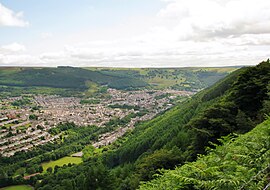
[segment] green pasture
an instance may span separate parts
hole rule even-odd
[[[82,158],[75,157],[71,157],[67,156],[68,157],[64,157],[60,159],[53,161],[42,163],[43,170],[46,171],[49,167],[53,168],[57,165],[58,166],[63,166],[65,163],[66,165],[70,163],[73,164],[78,164],[82,162]]]

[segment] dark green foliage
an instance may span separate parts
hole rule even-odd
[[[131,119],[136,117],[138,116],[140,117],[144,115],[149,111],[145,110],[142,110],[142,111],[135,113],[131,113],[128,115],[122,118],[123,119],[118,118],[114,118],[110,120],[110,121],[105,124],[108,127],[114,127],[123,126],[127,124],[131,121]]]
[[[32,120],[37,120],[38,118],[38,116],[34,114],[30,114],[32,115],[29,115],[29,119]]]
[[[52,173],[53,170],[52,167],[48,167],[46,171],[49,173]]]
[[[86,183],[87,189],[104,189],[108,188],[108,189],[112,188],[112,178],[110,175],[110,173],[107,167],[103,165],[100,161],[95,162],[91,163],[91,166],[90,166],[86,176]]]
[[[256,112],[262,108],[262,102],[268,98],[267,94],[268,90],[268,87],[270,79],[270,63],[268,62],[262,62],[261,64],[256,67],[245,70],[247,71],[238,77],[238,79],[234,86],[234,89],[232,97],[234,102],[238,105],[240,109],[244,111],[250,116],[254,116],[253,113]]]
[[[155,97],[155,99],[158,99],[156,100],[164,98],[171,96],[171,94],[167,93],[166,94],[160,95]]]
[[[11,105],[19,107],[17,106],[24,106],[30,104],[30,100],[27,98],[21,98],[23,99],[15,100],[15,101],[11,103]]]
[[[240,110],[239,109],[235,119],[236,121],[237,128],[240,130],[245,130],[245,129],[249,130],[252,129],[253,125],[254,127],[254,122],[242,111]]]
[[[108,107],[116,109],[114,108],[118,108],[125,109],[132,110],[130,109],[138,110],[141,108],[138,106],[134,106],[123,104],[125,105],[113,104],[113,105],[109,105]]]
[[[100,102],[100,100],[96,99],[84,99],[80,101],[80,104],[99,104]]]
[[[243,72],[244,72],[245,69],[249,69],[247,68],[242,68],[238,70],[237,70],[229,75],[229,77],[226,77],[212,86],[207,89],[207,93],[204,93],[202,97],[202,101],[208,101],[216,98],[220,96],[224,95],[224,94],[232,85],[237,79],[240,73]]]
[[[175,146],[172,150],[168,150],[164,149],[158,150],[148,155],[144,155],[142,159],[140,159],[135,163],[136,167],[135,169],[138,176],[140,176],[140,180],[147,181],[153,178],[153,175],[156,174],[157,170],[158,169],[162,168],[167,169],[174,169],[177,164],[181,162],[182,158],[181,151],[176,147]]]
[[[188,163],[171,171],[168,171],[159,178],[152,181],[144,185],[142,185],[140,189],[150,190],[151,189],[155,190],[168,189],[194,189],[199,190],[203,189],[232,190],[261,190],[269,183],[270,167],[270,118],[268,120],[258,126],[250,132],[235,139],[225,138],[221,141],[224,145],[215,147],[215,149],[211,150],[208,155],[198,158],[197,162]]]
[[[68,123],[62,124],[63,123],[59,124],[55,127],[50,129],[48,132],[51,134],[55,135],[60,133],[64,131],[66,131],[70,129],[75,129],[77,126],[73,123]]]

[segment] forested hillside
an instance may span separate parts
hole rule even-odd
[[[251,129],[255,125],[252,121],[260,123],[260,115],[259,111],[263,106],[263,101],[268,99],[267,90],[268,81],[270,80],[270,64],[265,62],[254,68],[244,68],[232,74],[212,87],[198,94],[191,99],[185,102],[157,118],[139,127],[134,131],[134,135],[120,148],[115,152],[115,156],[110,156],[110,163],[116,162],[117,164],[136,160],[143,153],[156,150],[162,148],[170,149],[176,146],[184,152],[187,151],[187,155],[191,157],[203,152],[203,147],[207,145],[208,141],[214,141],[221,136],[226,135],[232,132],[245,132]],[[254,106],[250,106],[250,102],[247,101],[246,97],[250,97],[250,100]],[[248,124],[243,127],[242,123]]]
[[[236,189],[249,190],[262,190],[270,182],[269,178],[270,172],[270,117],[266,121],[259,125],[254,129],[246,134],[235,138],[228,136],[219,141],[225,144],[221,146],[216,146],[215,149],[210,150],[207,156],[199,157],[196,162],[188,163],[171,171],[168,171],[159,178],[141,186],[140,189],[148,190],[153,189],[153,190],[186,189],[203,189],[232,190]]]
[[[80,68],[68,67],[59,67],[57,68],[17,68],[5,69],[1,70],[0,75],[0,85],[15,86],[29,87],[36,86],[50,87],[61,88],[65,88],[80,89],[85,90],[89,87],[86,84],[87,81],[91,81],[96,83],[100,85],[107,85],[112,88],[121,89],[135,88],[147,86],[147,83],[141,80],[133,78],[126,76],[115,76],[102,73],[98,71],[92,71]]]
[[[213,86],[199,93],[192,98],[180,104],[172,109],[150,121],[137,126],[135,130],[113,144],[103,149],[101,153],[88,157],[83,164],[76,166],[61,168],[56,173],[45,176],[41,182],[36,183],[36,189],[125,189],[137,189],[140,183],[154,179],[156,174],[161,174],[160,169],[173,169],[178,165],[180,169],[168,174],[163,178],[157,179],[159,184],[167,188],[170,183],[178,185],[184,180],[184,189],[201,189],[199,188],[212,189],[211,185],[224,183],[229,186],[235,187],[245,183],[255,174],[264,168],[267,161],[264,157],[259,163],[259,157],[268,154],[269,142],[265,136],[269,135],[268,121],[247,135],[242,137],[234,144],[213,150],[211,154],[194,164],[183,165],[187,162],[195,161],[199,154],[207,154],[206,147],[214,148],[222,143],[217,139],[230,134],[241,134],[252,130],[257,124],[262,122],[270,111],[269,86],[270,76],[270,64],[268,60],[255,67],[241,68]],[[257,143],[261,143],[251,153],[257,155],[244,156],[246,150]],[[179,175],[179,182],[177,176],[179,171],[189,171],[189,167],[198,166],[198,168],[191,168],[190,173]],[[206,180],[206,183],[193,180],[194,175],[199,175],[199,179]],[[143,188],[155,188],[154,182],[141,187]],[[265,180],[256,181],[252,184],[265,185]],[[224,174],[224,180],[221,174],[223,169],[229,172]],[[224,159],[218,158],[224,150]],[[219,168],[218,163],[229,164]],[[232,180],[232,173],[236,175],[235,181]],[[247,164],[256,167],[251,169]],[[231,159],[236,162],[226,162]],[[255,137],[246,142],[251,136]],[[172,189],[177,189],[178,187],[173,186]],[[170,175],[176,176],[170,179]],[[239,175],[245,175],[238,179]],[[202,169],[207,170],[205,174]],[[202,172],[197,172],[201,168]],[[255,135],[258,131],[262,132]],[[213,177],[212,181],[208,178]],[[203,163],[207,161],[212,163]]]

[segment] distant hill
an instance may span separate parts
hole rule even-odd
[[[0,69],[0,85],[15,86],[27,87],[32,86],[52,87],[57,88],[87,89],[88,88],[86,84],[87,81],[91,81],[96,83],[100,85],[107,85],[112,88],[121,89],[144,87],[148,85],[147,83],[139,79],[134,78],[126,76],[122,76],[110,75],[96,71],[92,71],[80,68],[68,67],[59,67],[57,68],[20,68]]]
[[[158,89],[171,88],[179,90],[187,90],[191,91],[198,90],[208,87],[224,77],[230,73],[240,68],[241,67],[226,67],[200,68],[196,67],[196,68],[189,67],[187,68],[152,68],[130,69],[104,68],[86,68],[91,70],[100,71],[101,73],[116,76],[123,76],[127,77],[127,76],[135,78],[142,80],[146,82],[153,88]]]
[[[7,67],[0,67],[0,89],[1,97],[16,96],[26,93],[35,94],[55,94],[65,96],[74,96],[86,94],[88,95],[100,90],[104,85],[111,88],[127,90],[134,89],[165,89],[169,88],[179,90],[198,91],[213,84],[238,68],[238,67],[205,68],[174,68],[166,69],[162,68],[158,69],[128,69],[106,68],[84,68],[64,67],[62,66],[57,68],[29,68]]]

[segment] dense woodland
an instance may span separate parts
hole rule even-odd
[[[239,69],[212,86],[198,93],[194,96],[148,122],[139,124],[134,130],[100,152],[84,158],[84,162],[78,165],[73,165],[58,167],[50,172],[33,177],[25,182],[21,176],[13,177],[16,164],[26,164],[27,155],[17,155],[12,160],[1,158],[1,167],[4,162],[5,166],[0,168],[0,184],[29,183],[39,190],[108,189],[120,189],[124,190],[133,189],[245,189],[261,189],[269,183],[270,170],[269,165],[270,123],[267,115],[270,113],[270,64],[269,60],[256,66]],[[57,133],[63,131],[80,135],[84,134],[83,138],[79,135],[77,139],[66,140],[67,150],[73,146],[67,142],[73,142],[75,146],[83,146],[84,138],[93,138],[100,132],[94,126],[89,133],[74,130],[74,125],[67,126],[60,126],[51,133]],[[47,145],[57,147],[47,150],[55,150],[55,153],[30,153],[36,155],[30,162],[38,158],[37,165],[49,154],[51,159],[56,159],[52,156],[63,148],[59,144]],[[87,127],[78,129],[88,131]],[[77,147],[76,151],[82,149]],[[10,171],[14,167],[13,171]]]
[[[209,149],[207,156],[199,156],[196,162],[187,163],[180,167],[178,167],[174,170],[164,172],[160,177],[152,181],[141,186],[140,189],[151,189],[155,190],[162,189],[216,189],[220,190],[237,189],[261,190],[265,188],[267,183],[269,182],[270,162],[270,117],[266,121],[259,125],[254,129],[246,134],[238,136],[227,136],[219,140],[222,145],[215,145],[214,149]]]

